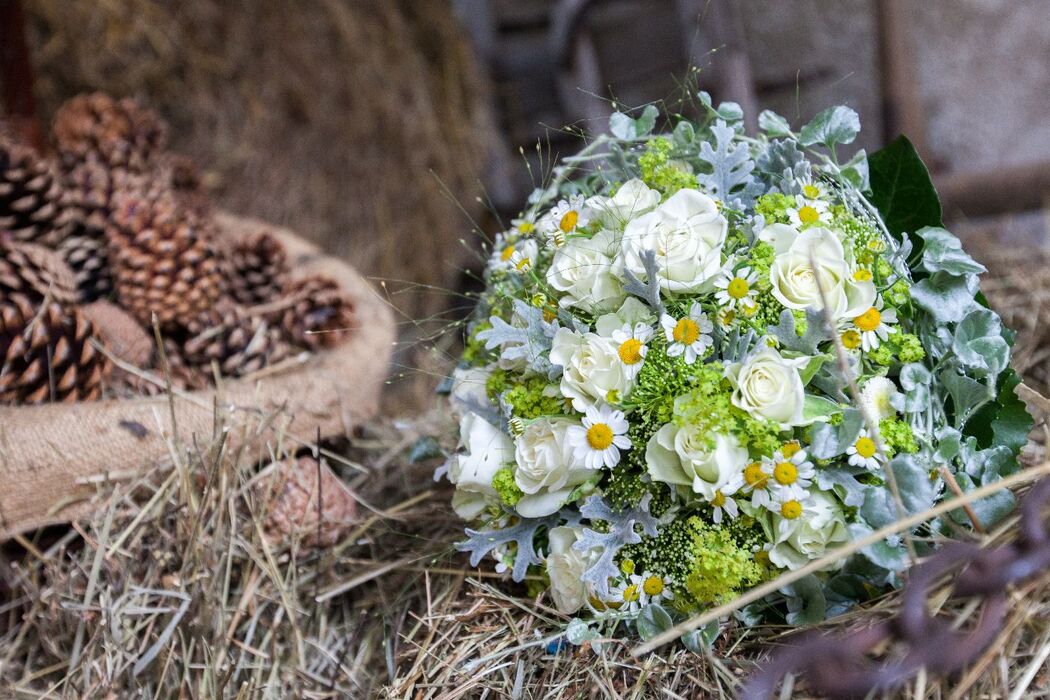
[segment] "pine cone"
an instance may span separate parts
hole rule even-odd
[[[108,255],[114,278],[114,283],[119,303],[148,328],[154,312],[164,330],[184,328],[204,313],[210,312],[224,293],[226,276],[212,221],[180,206],[172,195],[161,195],[154,199],[122,195],[107,232]]]
[[[70,217],[64,205],[62,185],[56,170],[49,161],[37,155],[32,149],[0,136],[0,230],[8,231],[16,240],[39,243],[52,246],[65,238],[71,227]]]
[[[54,303],[49,303],[42,309],[25,295],[18,294],[4,298],[0,308],[0,404],[21,405],[92,400],[100,397],[103,384],[113,367],[106,357],[91,345],[92,325],[74,307],[66,310]]]
[[[277,542],[287,544],[297,540],[304,547],[333,546],[345,536],[356,518],[357,502],[350,490],[325,462],[319,463],[309,456],[297,459],[290,458],[275,464],[269,479],[261,482],[257,492],[265,500],[267,517],[264,528],[267,534]]]
[[[113,168],[121,168],[143,173],[153,169],[156,154],[165,148],[167,126],[154,111],[145,108],[130,98],[117,100],[100,92],[73,97],[60,107],[54,119],[53,132],[56,147],[65,168],[70,168],[96,154],[100,160]]]
[[[72,306],[77,298],[75,277],[57,253],[38,245],[0,240],[0,303],[16,295],[25,296],[31,303],[38,304],[46,298],[58,304]]]
[[[281,324],[293,345],[312,350],[335,346],[347,338],[355,323],[353,303],[334,280],[321,276],[313,276],[289,282],[284,293],[291,303],[282,311]]]
[[[81,314],[93,324],[95,335],[113,355],[133,365],[140,367],[149,367],[152,359],[154,342],[149,333],[133,318],[123,310],[115,305],[104,301],[99,301],[80,307]]]
[[[280,298],[283,290],[288,281],[288,266],[284,246],[272,235],[263,231],[237,240],[232,246],[230,252],[231,269],[230,284],[230,293],[238,303],[248,307],[275,301]]]
[[[222,376],[240,377],[258,371],[289,356],[291,349],[279,329],[271,326],[261,317],[244,314],[232,305],[223,304],[217,311],[205,315],[193,325],[195,334],[182,344],[183,355],[190,366],[210,369],[211,363],[216,361]]]
[[[109,296],[113,289],[113,281],[107,258],[107,250],[104,235],[88,235],[85,231],[84,235],[71,235],[60,244],[57,250],[71,270],[74,277],[78,301],[87,304],[104,299]]]

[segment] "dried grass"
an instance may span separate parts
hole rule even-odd
[[[414,463],[408,458],[420,436],[449,436],[454,428],[439,404],[432,412],[409,419],[381,419],[344,445],[330,445],[330,460],[362,501],[364,517],[340,545],[318,553],[269,543],[261,536],[265,507],[251,486],[266,455],[224,453],[220,436],[183,436],[171,445],[175,469],[159,469],[122,486],[93,520],[69,530],[56,529],[7,545],[0,563],[0,575],[7,589],[0,632],[0,678],[7,697],[381,697],[444,698],[475,697],[547,698],[729,697],[760,654],[780,641],[786,629],[728,627],[711,652],[701,657],[674,647],[635,660],[622,640],[556,650],[548,644],[565,620],[544,597],[529,599],[523,586],[510,585],[489,572],[470,570],[453,548],[463,526],[450,511],[448,486],[431,481],[434,459]],[[1037,697],[1050,694],[1050,577],[1044,577],[1012,592],[1011,612],[1001,638],[980,661],[955,679],[920,678],[893,697]],[[998,273],[986,287],[994,304],[1021,330],[1017,360],[1031,382],[1042,388],[1050,363],[1040,351],[1047,325],[1023,322],[1050,285],[1039,260],[1024,266],[1012,259],[1001,265],[988,261]],[[894,593],[823,626],[839,629],[893,613],[900,601]],[[1025,455],[1030,464],[1043,458],[1043,441],[1038,430]],[[987,538],[996,544],[1011,537],[1009,522]],[[963,619],[975,612],[963,602],[945,608]]]

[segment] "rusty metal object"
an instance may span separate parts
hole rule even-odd
[[[772,697],[781,679],[789,673],[805,677],[808,691],[830,698],[855,698],[896,687],[924,669],[934,675],[951,675],[979,657],[1000,632],[1007,609],[1007,588],[1050,569],[1050,535],[1042,513],[1050,502],[1050,479],[1042,479],[1022,502],[1018,537],[1014,542],[989,550],[970,543],[952,542],[911,570],[899,611],[895,617],[861,629],[835,635],[814,631],[799,634],[788,646],[774,653],[744,687],[739,697],[743,700],[762,700]],[[980,617],[970,630],[955,629],[950,619],[929,614],[927,601],[931,587],[951,573],[952,577],[950,597],[982,597]],[[891,649],[880,659],[871,655],[876,649]]]

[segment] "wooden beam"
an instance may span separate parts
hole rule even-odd
[[[959,216],[974,217],[1050,208],[1050,160],[1035,163],[982,170],[970,170],[946,173],[934,176],[934,182],[940,196],[946,217]]]
[[[922,158],[936,170],[938,164],[931,161],[932,155],[928,148],[926,123],[919,84],[917,77],[918,63],[909,25],[909,21],[903,0],[874,0],[881,79],[883,135],[886,144],[901,134],[907,135]]]
[[[38,149],[44,148],[43,135],[37,116],[33,90],[33,74],[26,40],[24,15],[20,0],[0,0],[0,100],[6,118],[19,136]]]

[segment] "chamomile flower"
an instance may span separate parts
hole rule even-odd
[[[590,220],[590,215],[585,205],[585,201],[582,195],[572,195],[569,199],[560,201],[545,214],[540,223],[540,229],[557,248],[564,245],[567,236],[586,226]]]
[[[511,225],[521,236],[526,237],[532,235],[536,229],[536,215],[534,211],[530,211],[523,214],[518,218],[511,220]]]
[[[801,192],[801,196],[810,201],[814,200],[825,199],[827,196],[827,189],[825,185],[818,181],[811,181],[802,183]]]
[[[646,343],[650,340],[654,332],[652,328],[645,323],[639,322],[632,328],[629,324],[611,334],[613,341],[618,344],[617,352],[620,360],[624,365],[628,375],[631,379],[635,378],[642,368],[643,360],[648,350]]]
[[[755,292],[755,285],[758,280],[758,273],[745,266],[735,271],[728,268],[716,279],[715,286],[718,290],[715,298],[722,307],[744,310],[745,309],[752,309],[756,306],[754,298]]]
[[[775,452],[771,458],[763,460],[762,469],[769,477],[768,488],[774,497],[780,500],[803,497],[806,488],[810,486],[815,475],[814,465],[807,459],[807,453],[795,443],[789,443],[781,449]]]
[[[786,210],[791,224],[799,228],[812,225],[831,223],[831,217],[827,203],[816,199],[811,199],[801,195],[796,195],[796,206]]]
[[[890,331],[890,326],[897,323],[897,317],[896,310],[892,308],[884,308],[884,302],[882,298],[878,297],[875,305],[853,319],[853,326],[860,336],[862,349],[867,352],[878,348],[882,341],[886,340]]]
[[[725,517],[731,520],[739,516],[739,509],[734,496],[743,485],[743,478],[742,474],[738,474],[734,480],[718,489],[715,490],[712,498],[710,504],[713,508],[712,519],[715,524],[720,524]]]
[[[665,333],[668,344],[667,355],[672,356],[683,356],[687,364],[692,364],[699,358],[704,357],[713,342],[711,334],[714,325],[703,311],[699,303],[694,302],[687,316],[676,320],[669,315],[663,314],[660,321]]]
[[[735,310],[731,308],[722,307],[717,310],[716,317],[717,322],[720,328],[724,330],[729,330],[736,324],[739,319],[739,317]]]
[[[741,474],[744,484],[743,490],[751,492],[751,506],[755,508],[770,507],[772,500],[770,485],[770,475],[764,470],[762,461],[757,461],[749,464],[744,468]]]
[[[621,612],[635,612],[640,609],[641,605],[642,590],[641,577],[637,575],[632,575],[619,584],[611,588],[609,597],[606,601],[608,607],[613,608]]]
[[[672,582],[670,576],[662,576],[649,572],[645,572],[640,575],[631,575],[631,583],[639,586],[641,606],[664,601],[674,601],[674,595],[671,589]]]
[[[498,238],[491,263],[492,268],[509,272],[523,273],[528,271],[534,265],[538,255],[538,247],[536,241],[529,239],[512,241],[511,235],[504,234]]]
[[[871,436],[868,430],[864,429],[860,434],[854,443],[847,448],[848,463],[853,466],[861,467],[873,471],[878,470],[881,466],[881,462],[876,442]]]
[[[586,468],[594,470],[613,467],[620,462],[621,450],[629,450],[633,446],[626,434],[630,425],[622,412],[605,405],[588,407],[581,425],[568,427],[569,444],[573,450],[573,457],[584,464]]]
[[[770,504],[769,509],[776,514],[785,520],[797,520],[805,516],[809,499],[809,493],[804,491],[797,494],[786,494],[782,497],[777,499]]]

